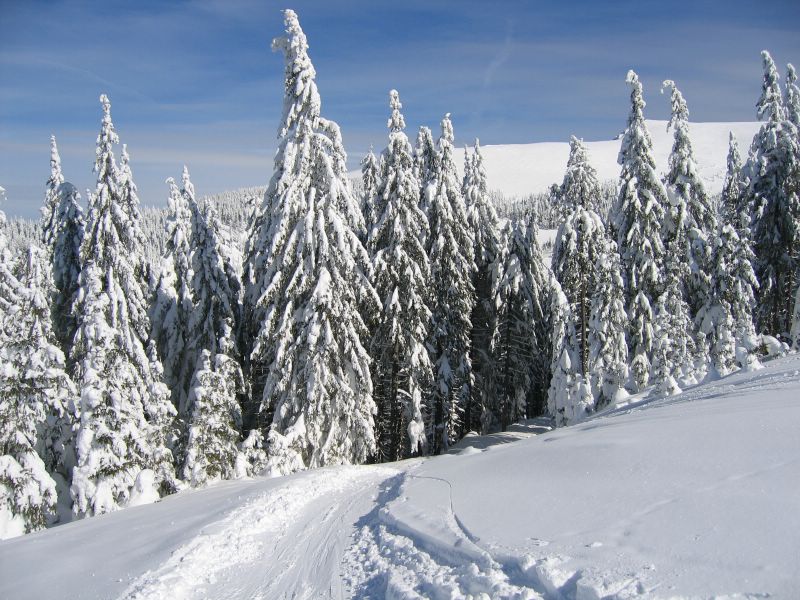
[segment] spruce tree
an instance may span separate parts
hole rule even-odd
[[[589,161],[588,152],[586,147],[581,139],[571,136],[570,141],[570,152],[564,178],[560,188],[558,196],[561,202],[565,207],[565,212],[569,213],[576,205],[585,209],[596,211],[600,196],[600,188],[596,171]]]
[[[333,464],[359,464],[375,453],[372,388],[367,350],[363,347],[368,335],[359,307],[377,299],[369,280],[369,257],[356,233],[363,228],[363,218],[347,178],[346,158],[337,124],[320,117],[320,100],[305,35],[293,10],[285,10],[286,36],[275,40],[272,47],[283,51],[285,58],[285,98],[275,170],[254,224],[248,249],[246,276],[246,321],[250,329],[248,337],[249,370],[255,399],[260,403],[261,423],[269,424],[268,445],[271,472],[277,474]]]
[[[689,135],[688,108],[683,96],[673,81],[665,80],[662,87],[671,90],[671,118],[668,125],[674,132],[674,141],[669,160],[669,169],[665,179],[669,203],[666,207],[664,236],[668,253],[674,261],[677,255],[687,263],[689,272],[680,290],[689,305],[693,317],[705,302],[709,287],[709,268],[710,256],[709,237],[713,236],[716,229],[716,218],[708,195],[700,178]]]
[[[793,64],[787,64],[786,86],[786,100],[785,104],[786,112],[786,116],[791,123],[796,127],[800,127],[800,88],[797,84],[797,75]]]
[[[466,208],[457,177],[453,154],[453,129],[448,113],[442,121],[442,133],[438,143],[439,161],[434,180],[428,189],[430,231],[428,257],[431,268],[431,326],[429,342],[434,370],[434,385],[429,397],[429,440],[432,453],[438,454],[445,450],[465,433],[463,420],[464,410],[471,396],[472,372],[470,357],[470,317],[475,300],[472,279],[475,269],[472,239],[466,215]]]
[[[583,376],[587,375],[589,368],[589,327],[591,298],[595,290],[597,275],[595,271],[596,258],[602,253],[605,242],[604,227],[598,215],[592,211],[576,205],[559,228],[555,243],[552,260],[552,270],[566,296],[570,306],[570,314],[574,319],[575,339],[578,346],[576,367]]]
[[[473,279],[475,298],[471,319],[470,357],[474,377],[473,392],[464,410],[464,431],[480,431],[483,410],[493,392],[491,388],[495,366],[492,359],[491,342],[497,318],[492,292],[498,271],[496,262],[500,253],[500,225],[494,206],[488,194],[486,176],[479,142],[476,138],[473,155],[465,158],[465,173],[462,187],[466,205],[468,223],[472,236],[476,267]]]
[[[749,214],[742,215],[742,204],[744,193],[742,182],[742,161],[736,137],[733,132],[729,132],[729,148],[727,158],[727,168],[721,196],[721,213],[724,221],[739,229],[744,228],[749,221]]]
[[[440,163],[441,159],[432,135],[430,128],[422,125],[419,129],[414,150],[415,174],[420,186],[419,197],[419,205],[426,217],[430,218],[430,208],[432,201],[432,196],[435,192],[437,174],[441,169]]]
[[[238,296],[238,284],[229,274],[230,268],[221,250],[222,245],[218,237],[219,222],[214,205],[207,201],[202,211],[198,205],[188,171],[184,166],[181,194],[191,214],[191,248],[190,263],[192,278],[190,282],[192,309],[187,325],[187,354],[193,365],[193,375],[187,399],[187,428],[186,455],[183,466],[184,477],[193,485],[200,485],[218,478],[231,478],[237,475],[237,464],[241,462],[238,446],[241,441],[242,420],[239,398],[244,393],[244,382],[240,361],[235,342],[235,334],[239,317]]]
[[[366,246],[367,239],[374,225],[377,216],[376,198],[377,190],[379,183],[379,163],[371,148],[369,152],[361,161],[362,184],[361,208],[365,224],[363,241]]]
[[[190,263],[192,214],[184,196],[178,188],[172,177],[166,180],[170,191],[166,226],[167,236],[166,250],[150,314],[152,326],[150,334],[155,343],[164,371],[164,381],[171,392],[172,401],[181,420],[187,421],[190,414],[187,399],[196,357],[191,356],[188,346],[188,326],[194,310],[191,293],[192,272]]]
[[[50,175],[46,183],[45,200],[44,204],[41,210],[42,217],[41,221],[42,225],[42,238],[45,248],[51,248],[55,241],[55,232],[59,229],[57,216],[58,212],[59,198],[58,188],[65,180],[62,172],[60,156],[58,150],[55,136],[51,135],[50,148],[51,152],[50,161]]]
[[[658,298],[655,306],[654,347],[651,382],[654,387],[650,394],[657,397],[678,394],[681,390],[679,382],[693,382],[694,362],[696,351],[693,322],[688,305],[684,298],[684,283],[689,277],[689,268],[680,249],[686,248],[687,243],[683,237],[683,231],[679,229],[673,241],[674,249],[666,258],[664,290]]]
[[[72,184],[64,181],[55,136],[51,136],[51,174],[47,182],[45,202],[42,212],[42,242],[50,257],[54,284],[51,308],[54,332],[58,344],[68,360],[76,328],[75,322],[71,315],[71,307],[78,289],[78,281],[80,270],[80,246],[82,242],[84,226],[83,212],[80,206],[80,195]]]
[[[786,117],[777,69],[769,53],[762,51],[764,69],[762,94],[757,105],[759,119],[764,121],[753,141],[752,156],[746,167],[751,182],[747,193],[752,212],[752,239],[755,256],[754,267],[759,286],[756,320],[760,332],[776,335],[788,334],[791,326],[792,299],[794,295],[800,245],[800,201],[798,197],[798,180],[800,168],[797,127]]]
[[[582,420],[593,410],[593,398],[587,378],[581,373],[579,355],[580,351],[569,301],[563,292],[558,282],[554,280],[551,306],[552,324],[552,360],[551,365],[552,377],[548,393],[548,412],[554,419],[557,427],[569,425]]]
[[[711,363],[719,375],[724,375],[737,367],[753,369],[759,366],[754,352],[759,344],[753,323],[752,310],[755,303],[755,291],[758,285],[751,263],[753,255],[748,243],[742,239],[731,225],[724,224],[715,240],[711,291],[709,298],[697,317],[698,325],[707,339]]]
[[[428,305],[430,272],[427,255],[422,244],[427,237],[427,219],[419,207],[419,184],[414,174],[412,150],[404,129],[405,125],[398,93],[392,89],[390,96],[389,144],[382,154],[381,165],[382,171],[376,195],[381,212],[377,215],[369,240],[373,261],[375,286],[382,308],[371,343],[371,354],[373,358],[373,379],[378,410],[378,458],[387,462],[426,451],[427,445],[424,423],[424,396],[432,384],[432,366],[425,346],[431,315]]]
[[[6,261],[0,261],[0,297],[2,301],[0,341],[0,361],[4,365],[0,372],[0,514],[10,511],[10,517],[0,519],[0,538],[19,533],[34,531],[58,520],[56,502],[60,502],[64,512],[69,513],[69,476],[75,461],[72,429],[75,418],[75,386],[65,372],[64,357],[52,333],[48,298],[52,285],[46,254],[36,247],[30,247],[13,275]]]
[[[482,414],[482,432],[502,431],[521,418],[537,416],[545,411],[550,377],[552,347],[551,343],[550,298],[551,289],[550,276],[542,260],[536,237],[536,228],[532,220],[518,220],[506,224],[501,237],[503,241],[496,263],[497,274],[493,281],[493,295],[497,318],[492,343],[493,379],[489,382],[491,392]]]
[[[661,293],[664,248],[661,230],[667,198],[666,190],[656,174],[651,141],[643,116],[644,102],[641,83],[634,71],[629,71],[626,81],[631,87],[631,111],[621,145],[618,161],[622,167],[619,194],[613,215],[612,224],[620,254],[629,320],[628,343],[636,388],[646,385],[649,376],[652,346],[652,305]]]
[[[596,257],[594,269],[597,274],[597,281],[591,300],[591,313],[589,321],[589,358],[595,401],[598,408],[612,403],[625,394],[624,389],[628,376],[628,348],[625,335],[627,322],[624,299],[624,288],[621,273],[620,261],[615,242],[608,240],[603,252]]]
[[[81,516],[108,512],[127,505],[138,479],[139,486],[152,479],[162,494],[175,489],[174,465],[170,446],[174,438],[173,421],[175,411],[169,400],[169,391],[159,378],[160,367],[147,336],[150,329],[141,271],[136,267],[143,264],[138,212],[131,196],[134,187],[128,166],[123,170],[117,168],[112,145],[119,142],[112,123],[108,98],[103,94],[100,98],[104,113],[97,149],[95,167],[97,186],[89,201],[86,231],[81,250],[80,288],[73,312],[78,326],[73,348],[74,378],[81,391],[79,427],[77,437],[77,465],[73,472],[72,491],[75,513]]]

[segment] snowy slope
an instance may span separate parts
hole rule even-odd
[[[342,598],[489,597],[549,598],[714,597],[800,598],[800,354],[770,362],[762,371],[735,374],[668,399],[650,402],[634,400],[577,426],[529,436],[521,425],[512,433],[467,439],[453,455],[381,466],[329,468],[279,479],[228,482],[205,490],[178,494],[154,505],[139,507],[0,543],[0,598]]]

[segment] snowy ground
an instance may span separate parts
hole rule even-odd
[[[549,432],[536,421],[493,436],[467,438],[450,455],[383,466],[329,468],[278,479],[227,482],[205,490],[182,493],[154,504],[67,525],[33,535],[0,542],[0,598],[249,598],[432,598],[491,597],[544,598],[800,597],[800,355],[775,360],[760,372],[736,374],[665,400],[649,402],[636,399],[576,426]]]
[[[523,197],[533,193],[545,193],[551,184],[562,182],[569,153],[569,143],[565,142],[498,145],[490,145],[482,147],[489,188],[500,192],[508,198]],[[717,123],[690,123],[690,136],[697,159],[699,175],[709,192],[715,194],[721,192],[726,171],[729,132],[733,131],[737,138],[741,155],[745,158],[753,137],[761,124],[756,122],[721,122]],[[586,143],[591,164],[597,171],[599,181],[617,180],[621,169],[617,162],[620,139],[603,141],[592,141]],[[647,124],[653,143],[653,154],[659,173],[665,173],[668,167],[668,158],[673,142],[673,132],[666,129],[667,121],[647,120]]]

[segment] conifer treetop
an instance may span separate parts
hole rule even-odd
[[[60,184],[64,182],[64,178],[61,167],[61,161],[56,142],[56,138],[55,135],[51,135],[51,153],[50,162],[51,172],[50,177],[48,180],[48,186],[52,187],[52,189],[56,189]]]
[[[406,128],[404,118],[400,110],[402,106],[397,90],[392,89],[390,92],[390,106],[392,110],[392,113],[387,125],[392,133],[401,131]]]
[[[787,64],[786,89],[786,107],[787,117],[795,126],[800,127],[800,89],[797,85],[797,75],[793,64]]]
[[[272,51],[283,51],[285,58],[285,98],[282,123],[279,132],[279,138],[284,137],[301,119],[302,112],[310,121],[310,126],[315,127],[320,114],[321,102],[315,81],[316,72],[308,54],[308,44],[306,36],[301,28],[297,14],[292,9],[285,9],[284,14],[286,36],[275,38],[272,43]]]
[[[764,73],[763,74],[762,93],[757,105],[757,115],[760,120],[770,121],[776,123],[784,120],[785,114],[778,72],[775,64],[770,54],[766,49],[761,52]]]

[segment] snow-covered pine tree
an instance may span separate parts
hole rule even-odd
[[[800,129],[800,88],[797,84],[797,75],[793,64],[787,64],[786,89],[786,100],[785,105],[787,119]]]
[[[362,184],[361,207],[365,225],[363,243],[367,246],[367,239],[376,221],[378,209],[376,206],[376,195],[379,182],[379,171],[380,165],[371,147],[369,151],[361,161]]]
[[[69,361],[72,343],[76,329],[76,323],[71,311],[79,286],[80,260],[80,248],[84,233],[84,219],[78,191],[71,183],[63,181],[57,149],[53,136],[51,150],[51,175],[48,180],[45,204],[42,210],[42,242],[51,260],[53,283],[52,304],[51,309],[54,333],[58,344]],[[61,182],[52,190],[52,186],[57,181]]]
[[[195,488],[220,479],[231,479],[237,476],[237,465],[240,461],[238,444],[241,436],[241,411],[236,398],[237,391],[243,387],[241,367],[222,351],[213,355],[209,350],[202,350],[193,377],[189,395],[189,404],[193,411],[189,428],[182,476]]]
[[[753,266],[759,285],[756,319],[758,329],[763,333],[785,335],[789,333],[800,245],[800,202],[798,196],[798,181],[800,170],[800,149],[798,145],[798,129],[787,117],[782,98],[778,73],[773,60],[768,51],[762,51],[762,57],[764,70],[761,96],[757,105],[759,119],[764,121],[753,141],[751,156],[746,166],[750,182],[747,194],[752,213],[752,238],[755,257]]]
[[[238,283],[230,277],[230,267],[222,253],[218,235],[219,223],[214,205],[207,202],[202,212],[196,201],[188,170],[184,166],[181,194],[191,215],[191,247],[190,264],[192,277],[190,284],[193,309],[187,324],[187,354],[193,362],[194,372],[187,400],[187,420],[189,425],[183,469],[184,477],[193,485],[201,485],[210,480],[221,478],[227,479],[240,475],[237,464],[242,464],[238,446],[241,441],[242,418],[238,398],[244,391],[244,381],[240,361],[235,342],[235,333],[239,316]]]
[[[754,351],[760,343],[753,324],[752,309],[755,303],[755,292],[758,286],[751,262],[753,255],[748,243],[740,237],[730,224],[723,224],[715,241],[711,291],[708,300],[697,317],[699,328],[706,335],[711,363],[719,375],[725,375],[737,366],[750,369],[759,367]]]
[[[127,244],[140,249],[137,255],[131,256],[135,274],[139,277],[140,285],[146,298],[150,294],[151,276],[151,267],[142,250],[149,243],[141,228],[142,219],[137,187],[134,181],[130,165],[130,159],[126,144],[122,144],[119,168],[119,205],[124,212],[130,225],[127,234],[131,240]],[[146,335],[150,332],[143,332],[142,335]]]
[[[631,378],[630,382],[633,392],[642,391],[648,384],[652,364],[651,360],[654,340],[654,314],[649,300],[643,291],[639,290],[633,299],[627,312],[629,321],[628,330],[629,350],[631,354],[630,369]]]
[[[382,171],[376,194],[381,211],[370,234],[369,244],[373,259],[375,289],[383,305],[370,347],[373,360],[373,380],[378,411],[378,460],[392,461],[427,450],[424,420],[424,397],[432,384],[432,366],[425,346],[431,315],[428,307],[430,271],[422,241],[427,238],[427,220],[419,205],[419,184],[415,176],[411,146],[404,131],[405,124],[400,110],[402,106],[397,92],[393,89],[390,93],[391,117],[389,121],[389,143],[382,155],[381,163]]]
[[[600,188],[596,171],[589,161],[588,151],[582,140],[572,135],[570,141],[570,152],[565,173],[558,196],[563,205],[565,213],[570,213],[575,206],[579,206],[589,210],[595,211],[600,198]]]
[[[440,163],[441,159],[430,128],[422,125],[419,129],[414,150],[415,174],[420,186],[419,199],[419,206],[428,219],[432,200],[432,195],[435,191],[435,185],[437,174],[441,169]]]
[[[267,189],[249,241],[246,292],[251,381],[255,396],[261,402],[261,421],[271,422],[268,438],[271,472],[276,474],[332,464],[362,463],[375,452],[372,388],[368,355],[363,343],[369,336],[359,308],[373,303],[377,311],[377,297],[368,280],[370,259],[356,232],[363,228],[363,218],[347,178],[345,154],[337,125],[320,117],[320,100],[305,35],[293,10],[284,11],[287,36],[275,39],[272,47],[283,51],[285,58],[285,100],[274,173]]]
[[[727,168],[721,196],[721,213],[723,220],[737,229],[744,227],[743,216],[749,223],[749,214],[741,215],[744,191],[742,184],[742,161],[736,137],[733,132],[729,132],[729,148],[727,158]]]
[[[631,87],[631,111],[621,145],[618,160],[621,166],[620,189],[612,220],[612,231],[615,235],[620,254],[629,320],[628,344],[637,389],[646,384],[650,368],[652,345],[652,305],[661,293],[664,249],[661,230],[667,198],[666,190],[656,174],[651,141],[643,116],[644,102],[641,84],[635,72],[629,71],[626,81]]]
[[[151,480],[161,493],[172,491],[176,486],[172,453],[174,408],[169,401],[169,391],[159,377],[161,367],[147,338],[150,328],[141,273],[136,266],[142,264],[137,210],[130,211],[131,196],[123,197],[135,189],[128,170],[126,176],[116,165],[112,146],[119,141],[112,123],[108,98],[103,94],[100,98],[104,113],[96,154],[95,171],[97,178],[96,190],[90,198],[85,237],[81,249],[82,264],[79,293],[73,311],[78,326],[73,348],[74,378],[81,391],[79,427],[77,437],[77,465],[73,471],[72,492],[74,502],[73,511],[80,516],[110,512],[128,504],[137,481],[139,488]]]
[[[554,418],[557,427],[569,425],[580,421],[593,410],[593,397],[588,380],[580,371],[579,345],[575,337],[574,318],[571,313],[570,302],[564,294],[557,280],[553,280],[552,302],[550,312],[552,316],[552,357],[551,366],[552,376],[548,393],[548,414]]]
[[[671,89],[671,118],[667,126],[674,130],[674,141],[669,160],[669,169],[665,179],[669,203],[666,208],[663,236],[669,254],[674,261],[676,254],[684,256],[689,268],[685,283],[681,282],[681,292],[685,297],[693,317],[704,304],[710,284],[709,270],[710,256],[709,237],[713,237],[716,230],[716,218],[708,195],[700,178],[689,135],[689,112],[684,97],[672,80],[665,80],[662,89]]]
[[[655,306],[654,345],[651,379],[650,383],[654,386],[651,395],[658,397],[677,394],[681,391],[680,383],[685,382],[690,383],[694,382],[694,366],[696,350],[693,322],[688,304],[684,298],[684,284],[689,279],[690,271],[684,257],[688,243],[685,239],[683,229],[678,229],[673,240],[673,250],[667,254],[665,261],[665,276],[664,289],[658,298]]]
[[[599,194],[599,188],[594,171],[588,163],[586,151],[582,143],[573,136],[570,142],[570,156],[560,194],[564,212],[564,222],[559,226],[552,257],[552,270],[568,300],[571,316],[576,320],[572,325],[577,346],[575,369],[584,377],[588,377],[590,348],[589,341],[589,328],[591,301],[596,285],[595,265],[597,257],[602,254],[606,243],[605,228],[599,216],[591,208]]]
[[[52,135],[50,141],[50,175],[46,183],[44,204],[41,210],[42,238],[45,248],[50,249],[55,241],[55,232],[59,230],[57,216],[59,200],[58,188],[65,181],[61,167],[61,161],[56,142],[56,137]]]
[[[471,314],[475,300],[472,280],[475,270],[473,242],[466,216],[466,208],[457,176],[453,153],[453,129],[448,112],[442,121],[442,133],[438,142],[439,162],[435,177],[428,189],[430,231],[428,257],[431,268],[431,325],[429,343],[434,370],[434,385],[429,396],[428,432],[431,452],[438,455],[464,434],[463,414],[472,392],[472,372],[470,353]]]
[[[187,422],[192,412],[187,403],[190,384],[197,357],[190,354],[188,346],[188,327],[194,311],[191,286],[192,274],[190,261],[192,225],[192,215],[186,199],[172,177],[165,180],[169,187],[168,214],[166,225],[167,237],[166,250],[150,312],[151,328],[151,337],[154,341],[164,370],[164,380],[171,393],[172,400],[180,420]]]
[[[628,348],[625,335],[627,324],[627,314],[625,310],[624,291],[619,256],[615,242],[608,240],[602,253],[597,256],[595,266],[597,280],[591,300],[591,314],[589,322],[589,358],[595,402],[598,408],[610,404],[625,395],[624,389],[628,375]]]
[[[498,271],[495,262],[500,254],[499,221],[492,201],[488,194],[486,176],[479,141],[477,138],[471,158],[465,154],[465,171],[463,183],[463,193],[466,205],[468,223],[472,236],[476,268],[473,278],[473,287],[475,291],[475,301],[471,317],[472,328],[470,342],[471,351],[470,356],[474,378],[472,394],[464,409],[464,431],[481,431],[481,417],[484,407],[488,405],[490,395],[494,394],[492,388],[495,366],[492,361],[491,342],[496,323],[496,312],[492,291]]]
[[[6,518],[0,518],[0,538],[15,534],[37,530],[70,512],[69,479],[75,460],[73,437],[76,391],[75,386],[65,372],[64,355],[56,345],[51,326],[49,301],[52,285],[47,254],[36,246],[28,248],[16,270],[16,278],[9,270],[5,260],[0,265],[0,285],[2,328],[0,335],[0,410],[0,513],[11,512]]]
[[[550,275],[542,260],[536,237],[536,228],[532,219],[508,222],[503,229],[496,266],[497,274],[493,279],[493,295],[497,317],[492,343],[493,378],[490,382],[490,393],[481,418],[483,432],[502,430],[522,418],[537,416],[544,413],[551,371],[552,333],[549,312],[551,288]]]

